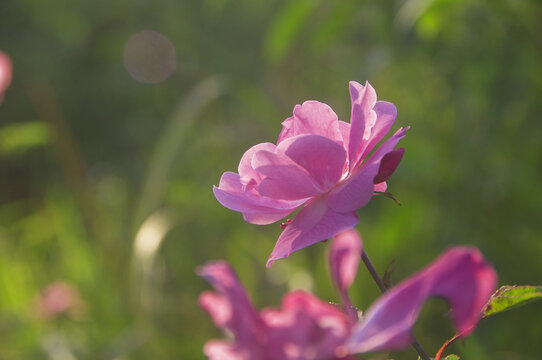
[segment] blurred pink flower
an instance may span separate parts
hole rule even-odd
[[[12,64],[10,58],[4,53],[0,50],[0,104],[3,98],[3,94],[9,86],[11,82],[12,74]]]
[[[200,297],[199,303],[212,317],[217,326],[232,333],[234,341],[211,340],[204,345],[204,354],[213,360],[276,360],[289,359],[304,360],[348,359],[348,357],[339,357],[335,355],[336,349],[343,343],[350,333],[351,326],[345,314],[336,307],[320,300],[308,293],[301,291],[290,292],[283,299],[281,309],[265,309],[259,313],[253,306],[233,269],[224,261],[205,264],[197,273],[209,281],[218,293],[204,292]]]
[[[442,297],[450,303],[453,322],[460,336],[467,336],[479,321],[483,307],[496,287],[496,275],[494,269],[486,263],[478,250],[470,247],[454,247],[442,254],[438,259],[421,271],[407,279],[381,296],[367,311],[359,322],[346,292],[354,279],[359,262],[353,258],[361,253],[361,239],[354,229],[340,235],[333,240],[330,253],[330,267],[333,279],[346,302],[344,308],[352,311],[341,311],[340,307],[326,303],[303,291],[294,291],[284,295],[281,309],[265,309],[259,312],[255,309],[231,267],[224,261],[209,263],[199,269],[198,273],[209,281],[217,292],[204,292],[200,298],[200,304],[212,317],[216,325],[231,333],[233,340],[211,340],[204,346],[204,353],[212,360],[289,359],[349,359],[350,354],[405,348],[412,342],[412,330],[421,309],[428,298],[434,296]]]
[[[69,312],[74,315],[78,315],[82,309],[83,304],[78,291],[73,285],[65,282],[58,281],[50,284],[42,290],[38,298],[35,303],[35,308],[34,310],[39,317],[46,318],[51,318],[61,314]]]
[[[389,102],[377,101],[376,92],[370,84],[363,86],[356,82],[350,82],[351,108],[351,124],[341,121],[329,106],[317,101],[308,101],[295,106],[292,117],[285,120],[276,145],[271,143],[258,144],[251,148],[243,155],[238,168],[239,173],[225,172],[221,178],[219,186],[214,188],[215,197],[223,206],[242,213],[246,221],[255,224],[270,224],[283,218],[300,206],[305,205],[294,219],[285,226],[266,265],[271,266],[274,260],[287,257],[293,252],[320,241],[326,240],[345,230],[351,229],[359,222],[355,210],[367,205],[375,191],[386,191],[386,180],[392,175],[403,155],[404,149],[394,150],[400,139],[404,137],[408,128],[399,130],[376,150],[371,152],[392,127],[397,113],[395,106]]]

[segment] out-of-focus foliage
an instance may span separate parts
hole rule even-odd
[[[310,288],[320,297],[336,301],[327,273],[324,244],[301,251],[266,270],[264,264],[280,231],[279,225],[262,227],[246,224],[239,215],[218,205],[210,190],[225,170],[235,170],[242,153],[256,142],[275,141],[282,120],[289,116],[294,105],[310,98],[329,103],[343,120],[349,120],[348,80],[370,81],[382,99],[394,102],[400,110],[396,126],[413,126],[402,145],[406,148],[405,158],[388,186],[403,206],[379,196],[359,212],[359,230],[374,264],[383,272],[394,259],[394,283],[421,268],[450,244],[474,244],[496,267],[502,284],[537,284],[541,282],[542,215],[542,4],[535,0],[494,0],[310,1],[194,0],[128,1],[4,0],[0,2],[0,48],[13,59],[13,79],[0,108],[0,359],[202,359],[201,347],[207,339],[220,336],[205,313],[197,307],[198,294],[209,287],[194,274],[195,267],[210,259],[225,258],[236,268],[258,307],[278,306],[280,294],[293,287]],[[449,350],[467,359],[538,359],[542,351],[539,303],[484,320],[467,342],[453,344]],[[168,37],[176,50],[177,70],[167,81],[156,85],[138,84],[123,67],[123,49],[131,34],[150,28]],[[59,280],[77,288],[81,303],[77,312],[67,311],[52,318],[39,317],[35,311],[42,289]],[[415,334],[429,353],[434,354],[445,339],[454,336],[448,320],[442,317],[445,307],[436,302],[425,308]],[[356,306],[365,309],[379,292],[362,270],[351,294]],[[414,351],[390,354],[394,359],[413,359]]]

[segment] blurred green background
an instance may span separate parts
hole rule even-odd
[[[245,223],[239,215],[220,206],[210,191],[225,170],[235,170],[243,152],[256,143],[276,140],[282,120],[290,115],[294,105],[313,98],[330,104],[342,120],[349,120],[348,80],[370,81],[381,99],[396,103],[399,113],[394,129],[408,125],[413,127],[401,144],[407,150],[401,166],[389,182],[390,190],[403,204],[402,208],[381,196],[359,211],[361,235],[373,262],[381,272],[395,259],[394,282],[416,271],[453,243],[476,245],[497,268],[500,284],[542,284],[542,4],[536,0],[472,0],[332,1],[177,0],[137,1],[1,0],[0,5],[0,50],[10,55],[14,64],[13,80],[0,109],[0,359],[201,359],[204,341],[222,336],[196,302],[199,294],[210,287],[194,273],[196,267],[211,259],[226,259],[233,264],[258,307],[279,306],[281,296],[290,289],[304,286],[325,300],[338,301],[327,274],[325,244],[310,247],[266,270],[264,264],[280,232],[278,224],[260,227]],[[469,339],[450,348],[468,359],[541,359],[542,302],[484,320]],[[176,51],[174,75],[159,84],[137,82],[125,69],[123,56],[129,37],[148,28],[167,36]],[[443,301],[429,301],[415,330],[419,340],[432,355],[453,332]],[[54,317],[39,312],[40,291],[58,280],[72,285],[79,294],[70,310]],[[363,268],[350,294],[358,306],[365,309],[379,293]],[[414,350],[389,355],[396,359],[416,359]]]

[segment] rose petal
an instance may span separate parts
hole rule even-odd
[[[285,295],[280,309],[263,309],[261,315],[270,329],[270,348],[283,348],[286,357],[268,357],[272,359],[328,360],[336,359],[335,351],[344,341],[349,334],[351,328],[348,319],[340,309],[321,300],[309,293],[297,290]]]
[[[257,183],[264,177],[252,167],[252,159],[255,153],[260,150],[265,150],[273,152],[275,151],[276,147],[273,143],[262,143],[254,146],[245,152],[240,161],[238,168],[238,172],[240,176],[241,184],[245,185],[249,184],[252,180]]]
[[[340,291],[345,291],[351,286],[355,279],[362,251],[362,243],[361,238],[356,230],[352,229],[340,233],[336,235],[331,243],[329,259],[330,263],[330,271],[335,284]]]
[[[241,352],[240,354],[238,347],[231,343],[226,341],[211,340],[207,342],[204,346],[203,352],[207,356],[209,360],[245,360],[246,358]]]
[[[362,166],[356,169],[354,173],[341,184],[334,188],[330,193],[328,197],[328,206],[338,212],[343,212],[354,211],[366,205],[372,199],[374,188],[374,180],[378,173],[382,158],[388,153],[392,151],[400,140],[405,136],[406,132],[409,128],[400,129],[389,139],[376,150]]]
[[[383,138],[389,131],[393,125],[394,122],[397,115],[397,110],[394,104],[384,101],[377,101],[373,109],[376,114],[377,119],[374,125],[370,130],[370,134],[361,151],[360,159],[364,159]]]
[[[232,331],[233,337],[231,341],[219,341],[213,340],[206,343],[204,352],[211,360],[226,359],[241,360],[262,359],[309,360],[353,359],[345,353],[337,356],[337,351],[350,334],[351,326],[346,316],[340,309],[317,298],[313,295],[302,291],[294,291],[285,295],[280,309],[264,309],[259,315],[253,307],[237,277],[229,265],[223,261],[205,264],[198,272],[212,283],[218,293],[206,292],[200,297],[200,303],[211,315],[218,326]]]
[[[344,168],[346,157],[346,152],[343,147],[336,142],[327,138],[317,135],[302,135],[289,138],[282,142],[277,148],[277,152],[282,152],[306,170],[313,180],[318,186],[320,194],[326,192],[340,180]]]
[[[292,207],[281,210],[277,208],[258,205],[265,200],[270,200],[262,197],[258,197],[248,193],[240,192],[234,193],[222,190],[214,186],[213,191],[215,197],[222,205],[229,209],[240,212],[243,214],[247,222],[259,225],[269,224],[279,220],[285,217],[293,211],[300,205],[292,204]]]
[[[346,122],[339,120],[339,130],[343,139],[343,145],[344,149],[348,152],[349,144],[350,128],[350,124]]]
[[[386,181],[394,172],[399,164],[404,154],[404,148],[399,148],[398,150],[392,151],[383,156],[382,161],[381,159],[380,166],[378,172],[373,181],[376,184]]]
[[[219,187],[214,187],[213,191],[216,198],[222,205],[232,210],[241,212],[247,216],[247,221],[257,224],[264,224],[273,222],[286,216],[298,207],[304,203],[304,200],[296,201],[284,201],[267,198],[260,195],[255,190],[249,191],[243,191],[243,185],[241,184],[239,175],[231,172],[227,172],[222,175]]]
[[[398,142],[406,136],[406,132],[410,129],[409,125],[408,127],[399,129],[395,132],[393,136],[386,140],[368,159],[362,166],[361,168],[371,166],[376,164],[380,165],[380,163],[383,157],[390,152],[394,151],[395,147],[397,146]]]
[[[368,309],[360,323],[355,326],[351,338],[347,341],[346,346],[351,353],[385,350],[395,350],[409,346],[412,341],[412,329],[423,306],[429,297],[443,297],[451,305],[453,322],[458,332],[462,337],[468,335],[480,319],[482,309],[496,287],[497,279],[494,269],[486,263],[478,250],[471,247],[456,247],[447,251],[431,264],[421,271],[405,280],[384,294]]]
[[[378,168],[374,166],[363,170],[359,169],[347,180],[333,189],[328,196],[328,206],[335,211],[344,212],[354,211],[366,205],[372,198],[374,190],[374,185],[373,180],[377,173]]]
[[[218,294],[208,291],[201,293],[199,300],[199,304],[206,312],[210,314],[216,326],[222,328],[227,328],[228,324],[232,317],[232,308],[229,299]]]
[[[341,143],[342,143],[342,136],[339,130],[338,118],[334,111],[327,104],[312,100],[306,101],[301,105],[295,105],[293,112],[293,116],[287,119],[282,123],[283,127],[278,139],[277,145],[286,139],[298,135],[309,134],[320,135]]]
[[[297,215],[281,234],[267,262],[267,267],[271,267],[274,261],[278,259],[287,257],[294,252],[317,242],[329,239],[341,232],[352,228],[359,222],[355,212],[343,213],[338,213],[334,211],[327,206],[325,197],[321,197],[315,199],[301,210]]]
[[[296,316],[298,313],[302,313],[320,322],[323,327],[337,328],[336,335],[346,335],[348,331],[348,324],[344,315],[338,308],[323,301],[311,294],[301,290],[297,290],[288,293],[283,297],[281,309],[266,309],[262,310],[261,315],[268,326],[277,328],[280,327],[295,326]],[[332,322],[326,321],[326,318],[335,318],[336,321]],[[304,330],[297,327],[299,331]]]
[[[385,192],[387,189],[387,183],[385,182],[380,182],[382,183],[374,184],[374,192]]]
[[[219,294],[209,295],[209,292],[201,294],[199,302],[201,307],[211,315],[217,326],[227,329],[233,332],[238,342],[242,344],[248,344],[255,343],[257,339],[257,331],[263,331],[264,323],[255,309],[233,269],[225,261],[209,262],[198,269],[197,274],[207,280]]]
[[[251,224],[260,225],[266,225],[271,224],[288,216],[293,210],[281,212],[270,212],[250,213],[246,212],[242,214],[245,221]]]
[[[348,150],[348,157],[351,168],[353,168],[358,164],[360,152],[363,146],[364,140],[366,138],[370,135],[370,130],[374,125],[376,121],[376,113],[372,110],[376,102],[376,93],[373,87],[367,82],[365,86],[353,81],[349,83],[352,107],[351,110],[351,122]]]
[[[319,194],[321,191],[308,172],[285,154],[260,150],[254,154],[252,162],[254,169],[266,177],[262,179],[258,186],[258,192],[262,195],[275,199],[286,200],[296,200],[308,198]]]
[[[351,302],[348,296],[347,291],[354,281],[357,273],[362,251],[362,243],[361,238],[356,230],[352,229],[341,233],[334,237],[331,243],[329,259],[330,271],[333,281],[337,287],[341,296],[343,303],[347,308],[350,318],[355,321],[357,320],[357,313],[353,311]]]

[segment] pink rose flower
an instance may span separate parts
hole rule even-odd
[[[11,82],[12,74],[12,64],[10,58],[4,53],[0,51],[0,104],[3,98],[3,94],[9,86]]]
[[[233,335],[233,340],[210,340],[204,347],[204,352],[210,360],[264,360],[268,359],[303,360],[315,359],[319,360],[350,359],[352,354],[387,350],[398,350],[409,346],[412,341],[412,330],[421,309],[429,297],[438,296],[447,300],[451,308],[451,315],[459,336],[464,337],[472,331],[480,319],[483,307],[496,287],[496,274],[493,268],[487,264],[478,250],[471,247],[455,247],[448,250],[426,268],[405,280],[381,296],[367,311],[361,320],[357,320],[357,311],[351,307],[347,292],[355,277],[361,252],[361,239],[354,229],[341,234],[332,241],[330,255],[330,268],[333,279],[345,303],[344,309],[325,302],[306,292],[294,291],[284,295],[281,309],[264,309],[259,313],[254,307],[232,268],[224,261],[208,263],[197,272],[212,284],[216,292],[204,292],[200,297],[200,304],[212,317],[216,325]]]
[[[267,267],[271,266],[274,260],[287,257],[293,252],[320,241],[326,240],[345,230],[352,229],[358,222],[356,210],[366,205],[376,191],[386,191],[386,181],[398,166],[405,149],[394,150],[400,139],[404,137],[408,128],[400,129],[373,152],[376,146],[392,127],[397,113],[395,106],[389,102],[377,101],[376,92],[369,83],[363,86],[356,82],[350,82],[350,91],[352,106],[350,124],[339,120],[337,116],[329,106],[317,101],[308,101],[295,106],[292,117],[285,120],[276,145],[271,143],[258,144],[248,150],[241,159],[237,173],[227,172],[223,174],[218,187],[214,187],[214,195],[222,205],[232,210],[241,212],[247,222],[260,225],[273,223],[285,217],[299,207],[304,206],[292,221],[288,222],[268,260]]]

